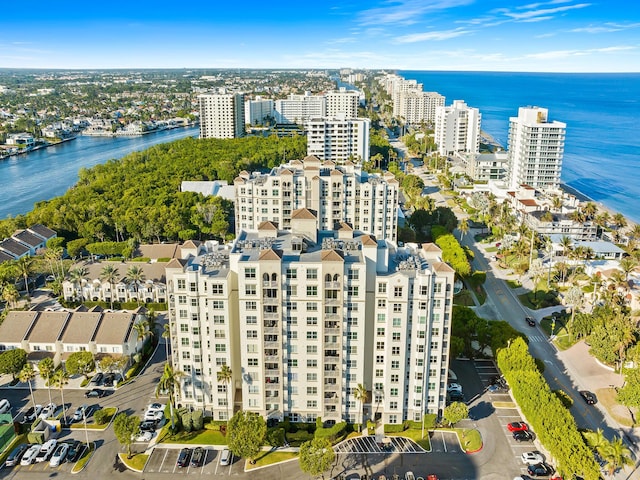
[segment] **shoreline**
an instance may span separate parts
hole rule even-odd
[[[590,202],[595,204],[598,210],[597,214],[605,211],[612,217],[617,214],[621,213],[610,207],[600,202],[594,200],[586,194],[575,188],[570,186],[563,182],[561,182],[560,189],[570,194],[575,196],[581,203],[586,202]],[[631,228],[635,225],[640,223],[629,218],[623,214],[622,214],[627,222],[627,225],[620,230],[624,231]]]

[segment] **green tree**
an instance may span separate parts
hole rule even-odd
[[[466,404],[461,402],[452,402],[449,406],[445,407],[443,413],[443,417],[446,422],[451,426],[468,417],[468,408]]]
[[[119,271],[114,265],[110,264],[106,264],[101,270],[100,275],[101,280],[108,282],[110,287],[110,304],[112,310],[115,294],[115,284],[119,279]]]
[[[64,399],[64,386],[69,383],[69,375],[65,369],[59,368],[52,377],[51,380],[55,387],[59,388],[60,390],[62,402],[63,412],[63,417],[66,424],[66,411]]]
[[[359,405],[360,406],[359,411],[360,420],[358,423],[358,427],[361,427],[364,420],[362,417],[363,415],[363,408],[368,396],[368,392],[366,386],[363,384],[358,384],[356,388],[353,390],[353,394],[354,398]]]
[[[227,434],[228,445],[231,452],[238,457],[247,458],[252,462],[258,454],[264,442],[267,430],[266,423],[263,417],[257,413],[246,411],[238,411],[233,416],[229,422]]]
[[[85,351],[80,351],[70,354],[65,363],[65,368],[70,375],[82,374],[87,379],[89,379],[89,375],[95,368],[94,358],[91,352]]]
[[[22,368],[19,375],[20,382],[28,384],[30,392],[32,402],[34,406],[36,405],[35,400],[33,393],[32,380],[36,378],[36,373],[34,369],[32,364],[27,362]]]
[[[129,415],[125,413],[120,413],[115,418],[113,422],[113,429],[116,437],[119,443],[127,448],[128,458],[131,458],[131,445],[134,441],[133,439],[139,429],[140,419],[137,415]]]
[[[160,396],[161,393],[166,392],[169,398],[171,426],[173,432],[174,430],[174,419],[175,397],[176,391],[180,389],[180,379],[185,376],[184,372],[178,370],[174,370],[170,363],[166,361],[163,373],[156,387],[155,394],[156,398]]]
[[[55,366],[53,361],[50,357],[46,357],[39,361],[38,365],[38,369],[40,376],[46,380],[46,384],[48,388],[49,399],[49,403],[52,403],[51,392],[51,378],[55,370]]]
[[[149,331],[148,324],[146,320],[140,320],[133,325],[133,329],[136,333],[139,340],[143,345],[147,336],[151,336],[151,332]]]
[[[305,442],[300,446],[299,457],[299,461],[300,469],[313,477],[317,477],[330,468],[335,459],[335,453],[329,440],[322,438],[315,438],[310,441]]]
[[[217,373],[217,381],[225,386],[227,405],[227,426],[231,418],[229,414],[229,409],[233,400],[230,401],[230,393],[232,381],[233,377],[231,368],[226,364],[221,366],[221,369]]]
[[[130,282],[134,285],[134,290],[136,295],[136,299],[138,304],[140,303],[140,299],[138,293],[140,284],[145,281],[146,277],[142,268],[138,266],[134,265],[127,270],[127,277]]]
[[[73,269],[69,271],[69,275],[70,281],[74,284],[76,291],[75,290],[76,296],[80,302],[84,302],[84,297],[82,288],[82,284],[83,280],[87,277],[88,273],[87,269],[84,267],[79,267]]]
[[[630,466],[635,465],[629,448],[627,448],[620,437],[617,437],[599,451],[603,460],[606,462],[605,467],[610,477],[612,477],[617,470],[626,466]]]
[[[28,298],[30,295],[28,280],[30,275],[33,269],[33,258],[28,256],[24,256],[16,260],[16,267],[19,273],[23,278],[24,283],[26,292]]]
[[[27,361],[27,354],[25,350],[21,349],[11,349],[0,354],[0,374],[11,374],[14,380],[20,373]]]
[[[640,369],[638,368],[626,370],[626,375],[624,385],[619,389],[617,398],[620,403],[628,407],[640,408]]]
[[[15,308],[16,304],[20,297],[19,293],[15,285],[11,284],[5,284],[2,289],[2,298],[7,302],[13,307]]]
[[[73,259],[78,258],[87,244],[88,244],[88,240],[84,238],[79,238],[81,239],[72,240],[67,243],[67,252],[69,256]]]

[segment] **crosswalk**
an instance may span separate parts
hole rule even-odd
[[[528,337],[530,342],[534,342],[537,343],[542,342],[546,342],[548,341],[546,336],[542,335],[532,335]]]

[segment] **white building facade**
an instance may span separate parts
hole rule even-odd
[[[324,116],[329,117],[344,116],[344,118],[358,118],[358,109],[360,94],[357,90],[347,90],[343,87],[336,91],[330,91],[325,94],[326,104],[326,110]]]
[[[548,189],[555,189],[559,188],[566,132],[566,124],[561,122],[548,120],[548,109],[537,107],[519,107],[518,117],[510,117],[508,142],[509,188],[516,188],[520,185],[526,185],[543,190]]]
[[[413,124],[427,123],[430,124],[436,121],[436,113],[438,108],[444,106],[445,101],[445,97],[435,92],[409,91],[407,92],[402,92],[398,95],[394,97],[394,112],[397,112],[397,116],[403,118],[406,123]]]
[[[307,155],[313,155],[319,158],[340,162],[350,160],[357,162],[367,162],[369,158],[369,138],[370,120],[366,118],[355,118],[336,117],[332,118],[315,118],[305,122],[305,129],[307,133]]]
[[[461,100],[454,100],[452,106],[438,106],[435,110],[435,141],[440,155],[449,156],[458,153],[469,153],[473,154],[479,152],[481,132],[481,115],[478,109],[467,106],[465,102]]]
[[[263,125],[268,118],[275,119],[275,114],[274,101],[271,99],[265,99],[259,96],[252,100],[246,100],[244,106],[244,119],[246,123],[250,125]]]
[[[303,124],[311,119],[325,116],[326,108],[326,98],[321,95],[312,95],[308,92],[303,95],[292,94],[286,99],[280,99],[275,101],[275,112],[277,123],[299,124]]]
[[[243,137],[245,133],[244,104],[244,94],[240,93],[227,93],[222,91],[219,93],[210,93],[199,95],[198,97],[200,113],[200,138],[236,138]]]

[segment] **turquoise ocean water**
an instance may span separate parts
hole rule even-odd
[[[398,71],[405,79],[414,79],[423,84],[424,91],[436,91],[446,97],[445,104],[449,105],[456,99],[464,100],[469,106],[479,108],[482,115],[482,128],[506,147],[509,117],[517,116],[519,106],[539,106],[549,109],[549,119],[567,123],[567,131],[562,176],[563,182],[595,200],[635,221],[640,223],[640,90],[640,74],[572,74],[477,72]]]

